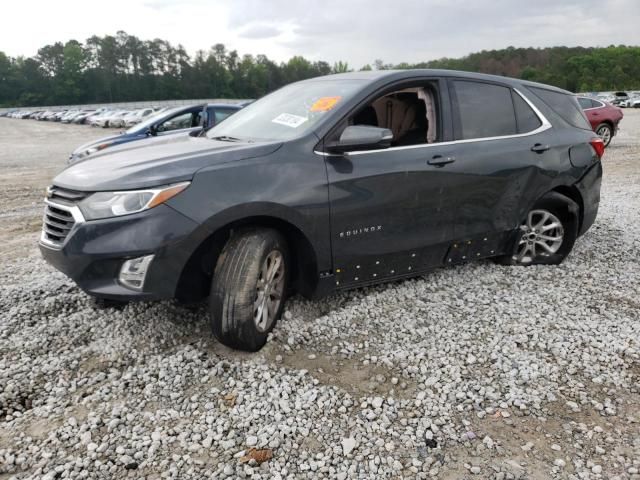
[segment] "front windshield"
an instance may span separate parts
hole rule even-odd
[[[152,125],[166,116],[169,116],[175,113],[185,109],[185,105],[167,110],[162,110],[145,118],[143,122],[139,123],[124,132],[127,133],[136,133],[148,129]]]
[[[301,136],[311,130],[332,109],[348,99],[363,86],[364,80],[339,80],[335,79],[296,83],[286,86],[250,104],[207,132],[207,138],[224,138],[256,141],[285,140]]]

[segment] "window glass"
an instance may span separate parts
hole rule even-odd
[[[329,115],[334,108],[338,108],[363,87],[365,80],[338,80],[321,79],[290,84],[252,103],[209,130],[207,134],[208,138],[229,137],[252,140],[286,140],[300,137],[313,130],[318,123]]]
[[[517,92],[512,92],[513,100],[516,114],[518,133],[527,133],[539,128],[542,124],[539,118],[523,98]]]
[[[193,114],[189,112],[172,118],[166,121],[159,125],[158,131],[169,131],[173,130],[189,128],[192,126],[192,122]]]
[[[217,124],[228,117],[232,114],[236,112],[236,110],[226,109],[216,109],[214,112],[215,124]]]
[[[517,134],[516,118],[510,89],[502,86],[470,81],[455,80],[453,83],[457,99],[460,131],[457,135],[462,139],[468,139],[494,137]]]
[[[385,128],[391,131],[393,136],[391,147],[417,145],[427,143],[433,143],[438,140],[437,123],[436,92],[431,82],[418,86],[411,86],[390,92],[385,93],[357,109],[349,118],[347,124],[352,125]]]
[[[593,108],[598,105],[592,100],[584,97],[577,97],[580,105],[582,109],[586,109]]]
[[[144,121],[126,131],[126,133],[137,133],[145,131],[160,120],[168,115],[176,114],[186,109],[183,105],[179,107],[175,107],[170,109],[166,108],[161,109],[147,117],[146,116]]]
[[[570,94],[534,87],[529,87],[531,91],[543,101],[550,108],[566,122],[576,127],[588,130],[591,130],[591,127],[575,96]]]

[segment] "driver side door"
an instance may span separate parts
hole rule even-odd
[[[374,150],[354,151],[341,154],[325,153],[328,181],[331,218],[331,235],[334,271],[338,288],[375,283],[382,280],[414,275],[442,264],[453,239],[453,222],[455,218],[455,200],[448,185],[448,166],[439,162],[452,158],[454,146],[437,144],[447,138],[442,133],[436,142]],[[440,127],[449,121],[449,114],[439,106],[449,104],[445,92],[438,88],[437,116]],[[433,79],[427,79],[432,86],[444,84]],[[371,100],[357,107],[354,111],[363,110]]]

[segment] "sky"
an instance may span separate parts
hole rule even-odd
[[[2,26],[0,30],[0,50],[11,56],[34,56],[43,45],[73,39],[83,41],[93,35],[101,36],[123,30],[144,40],[159,38],[184,46],[189,54],[208,49],[216,43],[224,43],[229,50],[236,49],[239,54],[264,54],[275,61],[284,61],[297,54],[312,60],[345,61],[354,69],[381,59],[386,63],[417,62],[446,57],[458,57],[484,49],[500,49],[511,45],[516,47],[577,46],[640,45],[640,0],[327,0],[108,0],[99,2],[88,0],[9,0],[2,5]]]

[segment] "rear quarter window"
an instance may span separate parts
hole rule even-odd
[[[514,91],[512,93],[514,107],[515,109],[518,133],[528,133],[533,131],[540,127],[542,124],[541,120],[525,100],[521,97],[522,96]]]
[[[502,86],[466,80],[456,80],[452,82],[455,93],[458,110],[457,128],[458,132],[456,136],[462,139],[488,138],[512,135],[517,133],[516,117],[510,89]]]
[[[529,87],[530,90],[567,123],[581,129],[590,130],[592,129],[582,109],[575,96],[572,95],[536,87]]]
[[[578,101],[582,109],[586,109],[593,108],[593,101],[587,98],[582,97],[578,97]]]

